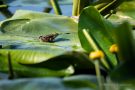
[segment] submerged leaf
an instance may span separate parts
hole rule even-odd
[[[36,90],[94,90],[98,87],[96,87],[96,83],[90,80],[94,79],[96,82],[96,78],[91,76],[84,75],[80,75],[80,76],[67,77],[65,81],[65,79],[63,80],[64,79],[54,77],[50,78],[38,78],[24,79],[10,80],[1,80],[0,85],[1,90],[12,90],[10,89],[17,90],[31,90],[29,89]],[[71,78],[76,78],[76,80],[71,80]],[[67,83],[67,82],[71,82],[72,83]],[[79,77],[81,78],[78,78]],[[88,79],[85,79],[86,78]],[[82,80],[83,79],[85,80]]]

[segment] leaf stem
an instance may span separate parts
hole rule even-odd
[[[8,53],[8,63],[9,71],[9,75],[8,79],[13,79],[14,77],[13,66],[12,68],[11,56],[9,52]]]
[[[92,4],[92,1],[90,0],[79,0],[78,9],[78,15],[80,15],[81,11],[86,7],[90,5],[91,2]]]
[[[8,10],[8,6],[6,5],[0,5],[0,11],[6,18],[10,18],[13,14]]]
[[[84,30],[83,28],[83,32],[85,36],[89,43],[95,51],[98,51],[99,50],[97,46],[94,41],[90,35],[85,28]]]
[[[50,2],[53,8],[55,13],[58,15],[62,15],[62,12],[58,3],[58,0],[50,0]]]
[[[110,12],[111,10],[115,10],[118,6],[124,2],[126,0],[113,0],[109,2],[106,4],[102,4],[105,6],[100,9],[99,10],[100,13],[104,16]]]
[[[99,51],[100,50],[97,46],[90,34],[88,33],[86,29],[83,29],[83,33],[88,41],[90,45],[95,51]],[[101,58],[101,61],[106,68],[109,69],[109,65],[108,64],[104,58]]]
[[[8,6],[4,4],[5,5],[0,5],[0,8],[6,8]]]
[[[0,45],[0,49],[2,49],[2,45]]]
[[[115,56],[117,61],[117,64],[121,63],[120,62],[118,55],[118,53],[114,53]]]
[[[117,44],[113,44],[110,48],[109,51],[113,54],[115,55],[117,62],[118,65],[120,61],[119,62],[118,52],[119,50]]]
[[[51,13],[49,12],[53,9],[50,7],[46,7],[43,11],[43,12],[47,13]]]
[[[100,70],[99,60],[94,60],[95,68],[97,79],[99,86],[99,90],[103,90],[103,83]]]
[[[72,16],[78,16],[78,5],[80,1],[81,0],[73,0],[73,7],[72,12]]]
[[[84,8],[89,5],[90,1],[88,0],[73,0],[73,5],[72,16],[79,16],[81,12],[83,9]]]

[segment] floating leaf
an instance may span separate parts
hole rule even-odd
[[[74,71],[79,73],[82,69],[82,71],[88,69],[94,69],[94,65],[90,62],[88,57],[83,53],[82,54],[76,53],[71,53],[74,51],[83,51],[80,44],[77,33],[77,23],[74,22],[71,18],[64,16],[52,15],[48,14],[29,11],[22,11],[23,10],[16,12],[14,16],[11,18],[2,22],[1,24],[1,28],[0,43],[1,44],[3,49],[0,50],[1,55],[0,59],[2,63],[1,67],[1,71],[6,72],[8,71],[7,62],[7,53],[10,52],[13,65],[14,68],[16,73],[23,76],[34,76],[32,77],[39,76],[61,76],[70,75],[74,73]],[[54,33],[58,33],[59,35],[55,38],[53,42],[41,42],[39,38],[39,36],[43,35],[54,34]],[[22,13],[20,16],[21,11]]]
[[[20,10],[18,11],[17,11],[13,17],[8,20],[2,22],[1,26],[3,34],[1,34],[0,39],[0,44],[5,46],[12,45],[12,46],[19,45],[22,47],[22,46],[26,48],[29,47],[33,47],[33,49],[37,47],[39,48],[41,46],[42,50],[44,45],[44,47],[55,46],[61,48],[63,48],[67,50],[67,51],[71,51],[76,49],[81,50],[81,46],[78,38],[77,31],[77,24],[70,18],[65,16],[61,16],[48,14],[29,11],[24,11]],[[42,42],[40,42],[39,36],[44,36],[50,34],[55,34],[53,33],[57,33],[59,34],[58,37],[55,38],[54,43]],[[70,34],[65,34],[68,33]],[[20,14],[21,12],[21,16]]]

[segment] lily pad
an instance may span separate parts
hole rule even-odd
[[[29,11],[25,11],[21,10],[22,11],[17,11],[13,17],[4,21],[1,22],[1,26],[0,43],[2,45],[2,49],[0,51],[1,55],[0,59],[2,63],[1,67],[1,71],[6,72],[8,72],[7,61],[7,57],[8,53],[10,53],[13,64],[14,71],[21,76],[30,76],[34,77],[39,76],[61,76],[70,75],[79,71],[89,69],[94,69],[94,65],[93,64],[85,54],[84,51],[81,46],[80,43],[77,32],[77,23],[73,21],[74,20],[70,18],[65,16],[51,15],[52,14],[41,13]],[[39,39],[39,36],[44,35],[55,34],[53,33],[58,33],[59,35],[52,41],[54,42],[44,42]],[[81,51],[82,53],[81,54],[76,51]],[[19,14],[22,13],[21,15]]]
[[[3,45],[18,45],[23,44],[23,46],[33,46],[37,47],[41,46],[41,45],[45,47],[50,45],[51,46],[57,46],[69,50],[67,51],[71,51],[77,49],[81,50],[81,46],[78,38],[77,31],[77,23],[74,22],[71,18],[64,16],[53,15],[45,13],[40,13],[36,12],[19,10],[20,11],[17,11],[13,17],[8,20],[2,22],[1,27],[1,32],[3,32],[0,37],[1,37],[0,44]],[[44,36],[50,34],[55,34],[53,33],[57,33],[59,34],[58,37],[56,37],[53,43],[45,42],[41,42],[41,39],[40,41],[39,36]],[[21,15],[19,14],[20,12],[21,14]],[[66,34],[67,33],[69,34]]]

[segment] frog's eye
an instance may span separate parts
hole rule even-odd
[[[39,36],[39,39],[43,38],[41,37],[43,36]]]

